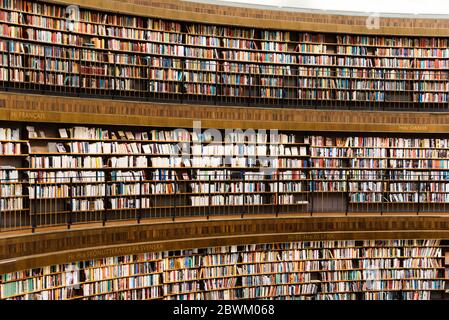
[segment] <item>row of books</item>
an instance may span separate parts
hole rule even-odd
[[[310,136],[311,145],[314,146],[321,147],[326,146],[331,147],[335,146],[340,147],[359,147],[363,148],[366,147],[381,148],[379,147],[394,148],[449,148],[449,139],[441,138],[411,138],[383,137],[362,136],[356,137],[338,137],[336,138],[320,136]]]
[[[321,77],[341,77],[337,83],[341,83],[344,79],[361,80],[356,83],[363,83],[370,79],[378,79],[387,84],[391,80],[411,80],[414,86],[425,84],[430,84],[434,81],[448,81],[448,72],[431,71],[426,69],[440,69],[445,68],[445,64],[437,61],[429,62],[424,61],[417,66],[425,71],[410,72],[406,70],[375,69],[359,69],[365,67],[373,67],[371,60],[363,59],[338,58],[339,67],[332,71],[328,68],[323,67],[315,68],[301,67],[295,69],[288,65],[275,67],[267,65],[251,65],[224,61],[220,65],[217,61],[197,60],[185,60],[182,64],[180,59],[162,58],[152,58],[150,65],[139,56],[124,54],[110,54],[104,57],[94,52],[83,50],[80,59],[77,52],[70,61],[63,57],[54,57],[47,54],[43,55],[26,54],[22,52],[13,52],[8,55],[4,53],[0,57],[0,65],[9,66],[11,73],[21,72],[23,68],[29,69],[34,72],[49,74],[59,72],[67,74],[78,74],[88,76],[124,77],[126,75],[141,79],[147,79],[149,74],[151,80],[170,81],[191,81],[197,73],[192,71],[205,71],[199,75],[211,77],[217,76],[210,71],[217,71],[221,76],[219,81],[223,84],[255,84],[249,81],[243,82],[239,78],[257,75],[295,76],[295,78],[310,77],[317,79]],[[375,67],[392,67],[394,62],[389,61]],[[397,67],[412,68],[411,64],[397,62]],[[355,68],[345,68],[350,65]],[[303,63],[310,64],[311,61]]]
[[[181,32],[181,24],[179,23],[157,19],[145,19],[138,17],[132,17],[107,13],[100,13],[84,10],[80,12],[82,22],[90,22],[98,24],[107,24],[117,26],[135,28],[145,28]],[[65,18],[64,14],[65,8],[53,5],[44,5],[37,3],[22,2],[22,1],[12,3],[7,0],[6,7],[8,8],[47,15],[51,17],[56,17]],[[254,29],[241,29],[201,25],[189,25],[188,31],[202,34],[227,35],[254,37]],[[412,43],[424,45],[442,45],[446,43],[443,39],[437,38],[425,39],[415,39],[394,37],[390,39],[387,39],[387,43],[400,44],[412,44]],[[382,37],[346,36],[338,36],[338,41],[344,43],[351,42],[372,43],[380,43],[384,44]],[[290,41],[290,33],[278,31],[262,31],[261,38],[269,40],[286,41]],[[319,34],[303,34],[303,41],[324,41],[324,36]]]
[[[20,155],[21,153],[21,145],[20,143],[4,142],[0,142],[0,155]]]
[[[39,156],[32,156],[30,162],[31,168],[86,168],[102,168],[104,165],[103,158],[101,157],[83,156],[85,157],[63,156],[47,156],[43,157]]]
[[[96,184],[92,185],[88,184],[84,185],[75,185],[71,186],[62,184],[61,185],[40,185],[32,186],[28,187],[30,199],[53,199],[58,198],[81,197],[104,197],[106,193],[106,189],[104,184]],[[113,195],[112,191],[110,195]]]
[[[0,140],[5,141],[15,141],[20,140],[20,129],[16,128],[0,128]]]
[[[79,170],[75,171],[66,170],[62,171],[32,171],[28,172],[28,178],[30,183],[68,183],[72,182],[79,183],[81,182],[88,183],[105,182],[105,173],[102,171],[81,171]]]
[[[190,201],[192,206],[233,206],[254,205],[259,205],[263,204],[263,199],[262,195],[257,194],[253,195],[245,195],[241,194],[239,195],[222,195],[202,196],[191,196]]]
[[[425,299],[431,298],[429,290],[443,290],[443,282],[435,269],[441,267],[441,248],[435,249],[431,246],[438,246],[438,241],[388,241],[383,244],[393,246],[389,248],[376,247],[371,249],[365,246],[377,245],[371,241],[365,241],[360,248],[362,256],[354,255],[354,241],[304,243],[280,245],[256,245],[244,246],[239,249],[235,246],[231,247],[213,248],[203,250],[183,251],[179,253],[159,253],[120,257],[114,257],[63,266],[55,266],[1,275],[1,298],[21,299],[57,298],[61,299],[72,298],[101,299],[105,295],[117,295],[117,291],[129,291],[120,297],[126,299],[131,297],[160,298],[194,294],[199,291],[220,290],[230,290],[225,295],[247,298],[272,298],[276,295],[298,296],[305,295],[318,295],[315,299],[335,299],[348,298],[339,295],[363,291],[374,291],[370,297],[385,298],[392,298],[390,291],[405,291],[403,297]],[[304,250],[313,254],[306,254],[303,259],[318,259],[317,257],[329,255],[328,261],[315,262],[306,260],[307,264],[300,264],[293,262],[291,253],[301,253],[296,248],[305,248],[310,247],[326,247],[334,249]],[[394,250],[399,246],[404,246],[405,255],[427,254],[428,258],[410,258],[403,261],[404,269],[400,269],[399,259],[394,258],[400,249]],[[376,249],[381,259],[366,259],[365,253]],[[348,265],[352,258],[359,260],[362,270],[351,270],[359,267]],[[425,263],[417,267],[411,266],[408,261],[417,261]],[[348,255],[346,264],[337,258],[341,254]],[[150,294],[141,291],[138,295],[131,292],[151,288]],[[73,292],[74,285],[81,285],[81,293]],[[321,272],[321,279],[312,277],[313,272]],[[422,246],[419,253],[414,251],[416,245]],[[418,268],[428,266],[430,261],[432,270]],[[162,286],[159,291],[151,289],[158,286]],[[246,266],[240,263],[240,254],[244,264],[250,263]],[[64,293],[60,288],[68,290]],[[375,269],[382,266],[382,270]]]
[[[36,16],[29,16],[27,23],[30,27],[34,26],[39,27],[51,25],[51,27],[46,29],[63,30],[68,27],[74,31],[95,36],[106,36],[124,39],[141,40],[149,40],[168,43],[182,43],[182,35],[173,33],[161,33],[153,31],[146,31],[138,29],[110,27],[106,28],[101,25],[92,25],[84,23],[77,23],[73,25],[67,25],[63,19],[57,23],[51,23],[54,21],[47,18]],[[411,50],[404,48],[396,49],[392,53],[392,49],[378,48],[374,54],[384,56],[409,56],[428,57],[446,57],[447,51],[440,50],[432,51],[433,55],[429,55],[429,51],[423,51],[419,49]],[[186,44],[220,47],[220,42],[219,38],[199,35],[193,36],[186,36]],[[285,40],[272,40],[273,42],[261,42],[261,50],[280,51],[288,51],[287,43],[281,43]],[[59,32],[56,33],[48,31],[34,30],[38,35],[39,39],[47,42],[49,37],[59,43],[65,43],[66,38]],[[299,44],[300,52],[307,53],[312,52],[317,53],[326,52],[326,46],[316,45]],[[13,26],[5,26],[4,34],[20,35],[21,30]],[[93,42],[95,47],[104,47],[104,40],[96,38]],[[30,35],[33,30],[29,28],[27,31]],[[110,43],[109,48],[116,47]],[[162,38],[157,35],[167,35]],[[76,39],[71,41],[77,43]],[[112,41],[119,41],[114,38]],[[290,34],[288,33],[279,33],[282,34]]]
[[[260,182],[254,183],[256,182],[248,182],[244,183],[242,182],[220,183],[190,183],[190,186],[192,193],[239,193],[243,192],[247,193],[252,192],[266,192],[268,189],[266,184]]]
[[[265,130],[241,132],[232,130],[224,132],[224,140],[221,136],[223,133],[214,132],[207,130],[200,132],[194,130],[190,132],[184,129],[170,130],[152,130],[148,132],[118,131],[110,131],[105,129],[92,127],[80,127],[76,126],[72,128],[59,128],[59,134],[61,138],[85,139],[104,140],[115,139],[126,140],[141,140],[164,141],[171,141],[176,142],[180,141],[205,142],[211,142],[216,141],[217,133],[221,138],[218,142],[233,143],[268,143],[268,136],[271,142],[276,143],[292,143],[296,142],[294,134],[265,133]],[[28,127],[29,132],[35,132],[34,127]],[[45,133],[42,133],[41,137],[45,137]]]
[[[392,37],[364,36],[343,35],[345,36],[337,36],[337,43],[342,44],[356,44],[374,46],[379,46],[406,47],[429,48],[436,48],[447,47],[448,45],[447,39],[441,38],[428,38]]]
[[[129,66],[125,68],[115,67],[78,66],[78,64],[65,62],[60,64],[48,63],[44,72],[42,60],[32,62],[29,72],[24,72],[24,67],[16,67],[8,69],[0,67],[0,80],[4,81],[25,82],[42,85],[63,86],[75,88],[82,87],[95,90],[105,90],[134,91],[143,93],[162,94],[172,93],[179,94],[214,96],[218,94],[216,74],[201,74],[176,70],[150,70],[151,77],[149,81],[145,69]],[[324,100],[377,101],[386,101],[385,91],[400,91],[404,96],[404,92],[422,92],[413,94],[406,94],[405,99],[410,102],[439,103],[447,102],[447,96],[444,92],[446,84],[429,85],[425,82],[421,81],[423,77],[433,77],[433,75],[420,75],[420,83],[413,83],[413,89],[407,89],[407,83],[373,82],[360,81],[350,82],[345,80],[325,79],[317,81],[313,79],[301,79],[298,92],[287,94],[286,90],[293,89],[295,85],[283,87],[282,79],[266,78],[260,79],[260,84],[256,85],[254,78],[246,75],[227,75],[223,74],[218,82],[222,86],[220,96],[273,98],[278,99],[284,98],[309,100],[320,99]],[[399,97],[392,102],[405,102]],[[248,93],[250,85],[256,92]],[[337,89],[344,90],[335,92],[326,89]],[[266,74],[278,73],[271,69]],[[240,86],[248,86],[248,88],[240,88]],[[382,90],[376,93],[370,91]],[[234,86],[229,88],[224,85]],[[291,75],[284,72],[282,74]],[[359,92],[365,90],[369,92]],[[350,92],[346,90],[355,90]]]

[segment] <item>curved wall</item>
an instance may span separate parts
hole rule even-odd
[[[290,241],[347,240],[428,239],[449,239],[449,219],[435,216],[423,217],[386,216],[380,217],[349,217],[281,217],[277,218],[239,217],[225,219],[178,221],[174,222],[166,221],[136,224],[108,224],[104,227],[98,225],[78,227],[84,229],[55,229],[41,230],[38,234],[24,233],[4,234],[0,240],[0,274],[36,267],[82,260],[137,253],[206,247]]]
[[[296,30],[322,32],[329,32],[367,34],[413,35],[422,36],[449,36],[449,20],[445,19],[385,18],[379,16],[379,28],[367,28],[367,17],[338,15],[313,13],[292,12],[225,6],[210,4],[189,2],[176,0],[157,1],[149,0],[126,0],[122,1],[110,0],[75,0],[71,1],[49,0],[52,2],[67,5],[79,5],[85,7],[138,15],[157,16],[163,18],[221,24],[279,29],[280,24],[284,30]]]
[[[56,263],[128,253],[219,245],[276,241],[349,239],[391,239],[402,238],[417,239],[434,238],[449,239],[449,219],[438,217],[368,217],[314,218],[253,219],[187,222],[162,222],[157,224],[126,225],[101,227],[95,226],[81,230],[49,230],[34,234],[4,234],[0,240],[0,273]],[[292,130],[382,132],[449,132],[449,119],[446,113],[427,114],[379,112],[345,112],[307,111],[307,113],[289,110],[282,110],[208,107],[200,106],[175,106],[170,110],[166,104],[105,101],[29,95],[20,95],[1,93],[0,98],[0,116],[3,120],[20,121],[88,123],[177,126],[184,127],[191,125],[193,119],[202,119],[207,127],[249,127],[280,128]],[[380,18],[380,29],[367,29],[365,17],[351,17],[306,13],[294,13],[264,10],[234,8],[169,0],[165,1],[133,0],[118,1],[74,0],[53,2],[78,5],[93,8],[174,19],[246,26],[276,28],[280,25],[286,30],[296,30],[350,33],[449,36],[449,20]]]

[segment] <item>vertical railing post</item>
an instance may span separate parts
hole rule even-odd
[[[310,216],[313,216],[314,208],[314,196],[315,198],[314,191],[314,175],[312,171],[310,174]]]
[[[2,201],[2,190],[1,186],[2,184],[7,182],[7,180],[1,180],[0,178],[0,204]],[[0,210],[0,233],[2,230],[2,226],[4,219],[2,218],[4,218],[2,213]],[[6,222],[6,219],[5,220]]]
[[[181,66],[181,78],[182,80],[180,85],[181,87],[181,91],[179,95],[180,99],[180,103],[182,104],[185,98],[185,93],[187,90],[185,86],[184,75],[184,65],[185,61],[182,61]]]
[[[245,174],[243,174],[242,177],[242,183],[243,199],[243,207],[241,215],[241,218],[245,217],[244,216],[245,211],[246,213],[246,206],[245,201],[246,203],[245,198],[246,198],[245,191],[246,190],[245,187]]]
[[[31,215],[31,200],[30,202],[30,207],[31,221],[32,233],[34,233],[37,226],[36,215],[34,211]],[[33,190],[33,200],[36,201],[37,197],[37,190],[36,186],[35,177],[33,180],[35,184]]]
[[[345,215],[348,215],[349,206],[350,200],[349,183],[349,172],[346,172],[345,179],[345,189],[347,190],[344,190],[346,202],[345,209]]]
[[[416,214],[419,215],[420,209],[420,203],[421,187],[421,176],[418,176],[417,183],[418,191],[417,189],[418,193],[417,210]]]
[[[7,76],[8,85],[6,86],[11,87],[12,87],[11,72],[11,50],[10,45],[15,43],[11,41],[8,41],[7,44],[7,68],[8,78]]]
[[[316,93],[315,102],[315,109],[319,108],[318,107],[319,99],[318,91],[319,85],[319,80],[318,80],[319,75],[318,68],[315,73],[315,95]]]
[[[82,94],[81,93],[82,83],[81,84],[82,67],[82,59],[83,49],[79,49],[79,53],[78,62],[79,63],[78,68],[79,68],[78,73],[79,78],[78,81],[78,95]]]
[[[108,192],[108,186],[107,188],[108,182],[106,178],[104,180],[104,188],[105,188],[103,208],[103,214],[102,225],[105,226],[107,219],[107,212]]]
[[[302,70],[301,66],[298,66],[294,73],[294,84],[293,88],[294,92],[294,96],[296,99],[296,107],[299,108],[300,102],[301,97],[299,91],[301,79],[301,70]],[[298,57],[298,62],[300,62],[299,59]]]
[[[220,90],[222,93],[221,86],[222,86],[221,81],[219,81],[218,65],[218,61],[216,61],[214,62],[215,74],[215,85],[216,83],[215,92],[215,105],[219,104],[218,103],[218,98],[219,98],[218,94],[219,88],[220,86]]]
[[[174,222],[175,221],[176,213],[177,196],[177,190],[178,189],[174,188],[173,204],[172,215],[171,213],[172,217],[172,221]]]
[[[44,49],[44,67],[43,65],[44,73],[44,89],[43,91],[45,92],[47,84],[47,68],[46,53],[45,46]]]
[[[383,82],[383,105],[382,103],[383,108],[381,109],[385,110],[386,100],[386,73],[389,71],[385,70],[381,70],[380,73],[381,71]]]
[[[69,229],[71,228],[72,220],[72,216],[73,212],[72,209],[72,205],[70,205],[69,208],[67,224],[67,228]],[[71,201],[72,200],[74,195],[73,192],[73,177],[70,177],[69,184],[69,201]]]
[[[146,58],[147,64],[147,82],[148,80],[147,87],[147,92],[146,90],[147,96],[147,100],[150,100],[151,94],[150,88],[151,80],[151,72],[152,58],[151,56]]]
[[[251,105],[251,101],[253,85],[252,71],[253,65],[249,65],[249,93],[248,106],[250,106]]]
[[[208,178],[208,205],[209,203],[208,208],[207,219],[208,221],[211,214],[211,208],[212,204],[211,195],[211,176],[209,173]]]
[[[279,210],[280,205],[279,192],[279,186],[280,188],[279,180],[280,172],[278,172],[276,176],[277,181],[276,182],[276,209],[275,214],[276,212],[276,217],[278,217],[280,209]]]
[[[281,68],[282,72],[282,82],[281,91],[282,97],[281,95],[282,101],[282,108],[285,108],[285,99],[286,85],[285,74],[287,69],[285,68]],[[273,78],[274,80],[274,77]]]
[[[113,82],[111,87],[112,91],[112,96],[120,96],[121,94],[122,89],[120,88],[121,86],[120,72],[117,76],[117,62],[114,55],[114,60],[112,76],[114,76],[112,78]],[[123,90],[125,93],[126,96],[126,90],[127,92],[126,84],[123,89]],[[110,61],[109,60],[109,53],[110,52],[106,53],[108,56],[108,58],[104,60]],[[108,68],[108,66],[106,63],[106,68]],[[107,76],[108,76],[107,72],[106,75]]]
[[[140,208],[137,213],[137,222],[139,225],[142,217],[142,210],[144,210],[143,205],[143,176],[140,176],[139,181],[140,179],[139,192]]]
[[[383,215],[384,209],[384,199],[386,190],[385,189],[385,181],[386,173],[384,172],[382,172],[381,185],[381,208],[380,215]]]

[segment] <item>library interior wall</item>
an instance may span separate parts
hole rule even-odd
[[[5,53],[2,59],[10,62],[8,68],[2,67],[2,79],[9,90],[62,92],[78,95],[177,101],[198,101],[214,104],[262,105],[266,106],[350,109],[369,108],[374,110],[386,108],[416,110],[446,110],[447,103],[445,72],[447,50],[439,48],[448,44],[441,38],[376,37],[365,29],[372,36],[354,37],[348,32],[342,36],[335,34],[310,34],[302,28],[294,28],[297,32],[248,29],[233,29],[222,25],[190,24],[193,20],[187,17],[181,22],[156,21],[152,18],[132,17],[141,25],[153,29],[142,39],[143,29],[136,26],[125,29],[134,34],[131,38],[125,37],[113,27],[105,31],[103,24],[83,21],[73,27],[67,24],[68,30],[60,28],[69,22],[64,16],[57,16],[48,19],[32,13],[23,21],[23,14],[7,3],[12,13],[4,12],[6,21],[2,44]],[[57,46],[59,54],[49,56],[45,47],[50,38]],[[68,6],[37,6],[33,9],[54,10],[61,15]],[[113,9],[115,15],[100,12],[101,17],[120,20],[131,18],[117,15],[116,11],[127,12]],[[242,33],[253,40],[234,42],[235,32]],[[44,31],[38,26],[42,22],[59,25]],[[100,17],[83,6],[80,15]],[[393,45],[402,49],[401,55],[386,48]],[[369,82],[358,74],[367,72],[363,68],[369,67]],[[429,73],[442,78],[435,82],[428,79]],[[206,49],[204,42],[212,41],[215,49]],[[28,52],[27,48],[40,51],[38,56]],[[432,56],[423,48],[432,45]],[[84,29],[98,28],[92,35]],[[272,54],[274,46],[283,53]],[[401,73],[391,72],[391,67],[400,69]],[[409,50],[411,46],[420,47],[416,52]],[[312,65],[319,65],[319,70],[313,70]],[[390,57],[403,57],[399,61]],[[129,66],[129,59],[136,62]],[[29,36],[20,36],[25,31]],[[352,58],[363,55],[365,58]],[[316,31],[311,24],[310,30]]]
[[[449,239],[449,226],[446,218],[430,217],[319,217],[274,219],[268,224],[266,219],[243,219],[236,221],[203,221],[97,227],[81,229],[55,231],[50,229],[34,234],[2,234],[0,240],[0,273],[83,259],[99,258],[112,255],[138,253],[157,250],[173,250],[214,245],[230,245],[254,243],[265,243],[270,241],[372,239],[427,239],[432,238]],[[0,93],[0,120],[18,123],[32,122],[73,124],[181,127],[191,127],[193,120],[201,120],[203,128],[258,128],[300,131],[411,133],[449,133],[449,113],[417,113],[353,111],[333,111],[273,109],[256,109],[191,105],[176,105],[152,103],[56,97],[26,94]],[[129,2],[76,0],[71,2],[80,5],[117,11],[126,6],[130,13],[150,12],[165,17],[196,21],[209,21],[225,23],[235,22],[236,9],[211,8],[209,14],[193,12],[201,5],[169,1],[162,2],[148,1],[148,6],[136,5],[130,6]],[[440,21],[431,29],[426,28],[430,21],[403,21],[403,26],[395,26],[395,19],[382,19],[383,27],[374,33],[388,34],[447,35],[446,21]],[[272,16],[286,15],[285,29],[306,30],[314,26],[315,30],[365,33],[367,28],[363,25],[357,27],[345,26],[340,16],[330,23],[306,23],[288,20],[300,19],[301,15],[275,12]],[[253,17],[241,20],[248,26],[267,26],[267,21],[256,22],[257,11],[246,9],[241,12]],[[190,10],[178,11],[176,5]],[[235,16],[217,17],[231,13]],[[279,21],[270,23],[274,27],[278,25]],[[313,20],[312,14],[306,16]],[[173,16],[174,9],[178,15]],[[415,28],[409,29],[411,23]]]
[[[448,34],[449,21],[444,19],[395,18],[379,17],[379,28],[367,29],[366,17],[311,13],[290,12],[279,10],[264,10],[249,8],[224,6],[220,5],[196,3],[176,0],[159,1],[149,0],[142,1],[132,0],[121,1],[97,0],[76,0],[72,1],[50,0],[49,2],[66,5],[78,5],[86,8],[107,10],[113,12],[120,12],[139,15],[156,16],[163,18],[217,24],[262,28],[278,29],[281,22],[283,30],[323,32],[332,32],[389,35],[402,35],[443,36]]]
[[[113,299],[164,300],[181,299],[253,299],[350,300],[384,299],[391,300],[420,300],[445,299],[445,279],[448,264],[447,242],[438,240],[396,240],[274,242],[248,245],[220,246],[181,250],[148,252],[131,255],[124,255],[79,261],[66,264],[46,266],[0,275],[0,299],[28,300],[33,299],[83,299],[94,300]]]
[[[271,217],[268,215],[258,218],[219,219],[182,221],[133,224],[109,222],[106,226],[74,227],[70,230],[64,229],[48,228],[36,233],[4,233],[0,239],[0,273],[4,273],[47,265],[125,254],[215,246],[238,245],[283,241],[354,240],[419,239],[449,239],[449,220],[443,217],[427,216],[414,217],[410,216],[354,217]]]
[[[11,93],[0,93],[0,119],[5,121],[26,122],[47,122],[60,123],[149,126],[181,128],[191,128],[194,121],[201,121],[203,128],[212,128],[271,129],[299,131],[372,132],[415,133],[444,133],[449,131],[449,113],[373,111],[341,111],[307,110],[301,111],[289,109],[252,108],[237,107],[169,104],[79,98]]]

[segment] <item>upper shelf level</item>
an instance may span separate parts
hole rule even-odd
[[[445,3],[439,0],[418,1],[402,0],[397,0],[393,2],[384,0],[367,0],[363,1],[345,0],[336,1],[318,0],[312,2],[307,0],[245,0],[186,0],[190,2],[218,4],[221,5],[255,8],[267,10],[275,10],[305,12],[317,12],[353,16],[367,16],[371,12],[377,12],[379,16],[392,17],[407,17],[422,18],[424,17],[447,18],[449,11],[449,6]]]
[[[437,111],[446,111],[449,106],[449,41],[446,37],[398,36],[380,36],[367,31],[367,35],[279,30],[195,23],[191,21],[163,20],[156,16],[146,17],[31,1],[19,1],[5,0],[0,10],[0,77],[1,88],[9,90],[79,96],[132,99],[177,103],[196,103],[217,105],[284,107],[302,109]]]
[[[284,30],[349,33],[364,34],[419,36],[448,36],[449,19],[443,17],[423,16],[413,14],[405,17],[395,17],[391,15],[377,15],[378,10],[364,10],[364,13],[356,15],[349,12],[311,11],[300,11],[283,7],[271,8],[263,7],[233,6],[222,1],[196,0],[189,1],[177,0],[156,1],[152,0],[111,0],[99,2],[98,0],[73,0],[69,2],[62,0],[47,0],[52,3],[67,5],[75,5],[88,8],[106,10],[110,12],[119,12],[125,14],[130,14],[194,22],[229,25],[259,28],[278,29],[280,25]],[[377,19],[367,21],[367,17],[373,17]],[[440,9],[438,14],[445,14]],[[312,6],[316,5],[315,1]]]

